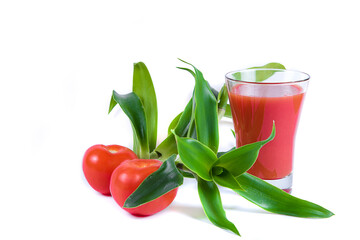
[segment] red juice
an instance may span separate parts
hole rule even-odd
[[[258,159],[248,172],[263,179],[268,180],[280,179],[289,175],[292,171],[294,142],[297,125],[304,95],[303,89],[297,85],[289,85],[281,86],[274,84],[239,84],[231,88],[229,95],[229,99],[232,112],[236,136],[236,141],[237,147],[247,144],[266,139],[270,134],[272,129],[273,121],[275,121],[276,131],[276,135],[274,139],[262,147],[259,153]]]

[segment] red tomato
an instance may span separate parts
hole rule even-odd
[[[117,145],[94,145],[87,150],[83,158],[83,170],[85,177],[92,188],[101,193],[105,195],[110,195],[110,181],[112,172],[124,161],[137,158],[136,154],[131,150],[125,147]]]
[[[149,175],[157,170],[161,166],[162,162],[158,160],[152,159],[136,159],[123,162],[120,166],[115,169],[113,173],[111,178],[110,187],[111,193],[114,199],[122,208],[133,215],[138,216],[148,216],[156,213],[164,209],[171,204],[175,197],[177,193],[177,188],[165,194],[154,200],[140,206],[133,208],[123,208],[123,206],[126,200]]]

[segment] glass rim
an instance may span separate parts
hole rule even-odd
[[[258,85],[267,84],[280,84],[278,85],[285,84],[289,84],[305,82],[310,80],[310,75],[304,72],[296,70],[283,69],[267,68],[258,68],[254,69],[242,69],[228,72],[225,75],[226,80],[236,82],[238,82],[250,84],[260,84]],[[261,71],[265,71],[268,70],[278,72],[286,72],[290,73],[290,72],[298,74],[302,76],[304,76],[296,80],[279,82],[274,81],[272,82],[262,82],[264,81],[259,82],[244,80],[235,79],[232,75],[233,74],[239,72],[252,72]]]

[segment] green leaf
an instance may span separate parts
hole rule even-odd
[[[172,133],[171,135],[168,135],[166,139],[161,142],[153,152],[152,154],[155,154],[159,160],[163,160],[168,158],[169,157],[174,154],[177,154],[177,147],[175,137]]]
[[[215,89],[210,86],[208,82],[208,81],[205,80],[209,87],[215,98],[215,99],[219,100],[219,92]]]
[[[227,219],[225,211],[222,204],[220,193],[215,183],[211,181],[205,181],[198,177],[198,191],[201,202],[205,213],[209,220],[215,225],[221,228],[229,230],[236,234],[240,236],[240,234],[237,229],[235,225]]]
[[[189,103],[189,105],[191,101],[191,113],[190,118],[188,124],[189,128],[187,129],[187,133],[186,135],[187,137],[196,138],[195,118],[195,113],[194,108],[195,110],[195,105],[196,105],[194,100],[194,92],[193,95]],[[184,70],[188,72],[195,78],[196,78],[196,76],[195,72],[188,68],[180,67],[176,67],[179,69]],[[182,61],[181,59],[178,60]]]
[[[184,70],[188,72],[195,78],[196,76],[195,72],[190,69],[182,67],[176,67],[179,69]],[[219,92],[215,89],[210,86],[210,88],[212,92],[213,93],[215,98],[219,98],[218,97]],[[190,65],[192,65],[180,59],[179,60],[181,61]],[[207,82],[206,79],[205,81]]]
[[[218,117],[217,100],[214,95],[208,83],[204,78],[202,73],[195,67],[189,63],[182,60],[181,61],[190,65],[194,68],[195,72],[195,120],[197,139],[208,147],[213,150],[214,153],[217,153],[219,142]]]
[[[215,167],[213,168],[212,169],[212,175],[213,179],[218,185],[229,188],[235,190],[243,190],[243,189],[234,176],[227,170],[223,168],[219,167]]]
[[[203,78],[202,73],[195,68],[196,75],[195,94],[195,99],[196,103],[195,110],[195,123],[196,127],[197,139],[213,150],[214,153],[217,153],[219,142],[218,118],[217,111],[217,101],[210,89],[207,83]]]
[[[226,112],[226,108],[228,104],[228,93],[227,89],[226,84],[224,84],[219,93],[217,98],[218,102],[218,118],[219,120],[224,116]]]
[[[195,78],[195,75],[194,71],[193,71],[190,69],[182,67],[176,67],[179,69],[184,70],[188,72]],[[183,61],[181,59],[178,60]]]
[[[182,163],[178,162],[176,165],[178,169],[184,177],[191,178],[195,178],[195,175],[197,174],[195,174],[190,170]]]
[[[232,114],[230,105],[228,104],[227,104],[225,109],[225,113],[224,116],[228,118],[232,118]]]
[[[240,175],[247,171],[255,162],[258,156],[260,150],[262,146],[263,146],[270,141],[274,139],[275,135],[275,123],[273,123],[273,127],[272,131],[270,135],[266,140],[260,141],[242,146],[227,153],[222,155],[214,165],[215,166],[222,167],[228,170],[235,177]]]
[[[259,69],[263,68],[274,69],[281,69],[285,70],[286,69],[285,66],[279,63],[273,62],[266,64],[262,66],[252,67],[248,69]]]
[[[112,111],[116,104],[118,103],[131,122],[134,134],[133,139],[134,137],[134,148],[135,152],[139,158],[149,158],[149,152],[148,139],[146,127],[146,120],[145,115],[144,108],[140,99],[134,92],[122,95],[118,94],[115,90],[113,92],[110,103],[109,109],[109,113]]]
[[[147,130],[148,139],[149,145],[149,151],[151,152],[156,147],[157,135],[157,127],[158,115],[156,94],[150,74],[146,66],[143,62],[139,62],[134,64],[133,81],[133,92],[137,94],[143,104],[146,118]]]
[[[183,184],[183,177],[176,167],[175,162],[176,155],[173,155],[165,161],[160,167],[159,169],[147,177],[131,195],[127,199],[124,204],[124,208],[132,208],[137,207],[153,200],[167,193]]]
[[[176,116],[171,122],[168,128],[168,135],[172,134],[171,133],[171,129],[172,130],[173,128],[174,130],[177,125],[181,116],[182,116],[183,112],[182,112]]]
[[[134,124],[130,124],[132,125],[133,139],[133,148],[134,154],[135,152],[138,157],[141,155],[143,155],[147,156],[147,152],[141,153],[142,151],[142,149],[139,138],[138,138],[137,134],[136,130],[137,131],[133,125]],[[146,151],[147,148],[148,150],[148,145],[146,144],[144,151]]]
[[[192,138],[197,139],[196,129],[195,118],[195,105],[196,107],[195,96],[193,92],[193,96],[191,100],[192,101],[191,110],[191,115],[189,121],[189,128],[187,133],[186,136]]]
[[[180,119],[176,120],[173,120],[169,127],[169,129],[170,133],[175,122],[177,122],[176,126],[174,128],[175,133],[179,136],[184,137],[182,136],[186,136],[190,126],[189,126],[191,122],[192,108],[192,97],[182,113],[178,115]],[[165,159],[169,157],[173,154],[177,154],[177,148],[176,144],[175,137],[173,134],[169,134],[166,139],[160,143],[158,147],[154,150],[158,156],[159,159]]]
[[[232,128],[231,131],[234,138],[236,138],[236,134],[234,130]]]
[[[326,218],[330,217],[334,214],[330,211],[326,209],[321,206],[311,202],[297,198],[274,186],[248,173],[244,173],[236,178],[241,185],[245,191],[241,191],[235,190],[235,192],[251,202],[268,211],[274,213],[293,216],[299,217],[310,218]]]
[[[256,82],[261,82],[267,79],[273,75],[278,70],[267,70],[263,71],[260,71],[256,72]],[[269,63],[263,66],[253,67],[247,69],[258,69],[262,68],[275,69],[285,69],[285,68],[282,64],[273,62],[271,63]],[[242,80],[242,74],[239,72],[237,72],[233,74],[233,77],[237,80]]]
[[[189,128],[188,128],[186,136],[189,137],[196,139],[197,138],[196,135],[195,118],[195,111],[194,111],[196,103],[195,104],[194,97],[194,92],[193,95],[189,103],[189,105],[191,101],[191,113],[190,118],[188,124]],[[195,78],[196,78],[196,76],[195,72],[190,69],[182,67],[176,67],[179,69],[184,70],[188,72]],[[179,60],[184,62],[183,60],[179,59]],[[195,90],[194,91],[195,93]]]
[[[182,137],[186,135],[190,127],[190,124],[192,116],[193,102],[193,98],[191,98],[185,108],[179,119],[178,123],[175,128],[174,130],[177,135]]]
[[[205,79],[205,82],[209,85],[210,89],[218,103],[218,120],[219,120],[224,116],[230,118],[231,118],[231,110],[229,104],[227,104],[228,98],[228,94],[227,89],[225,83],[220,92],[210,86],[209,84]],[[188,131],[187,136],[192,138],[197,139],[196,131],[194,122],[193,121],[195,117],[193,112],[193,114],[190,123],[190,127]],[[196,78],[196,76],[195,72],[190,69],[181,67],[176,68],[184,70],[188,72],[195,78]],[[195,109],[195,102],[194,100],[193,109]],[[184,62],[184,61],[180,59],[180,60]],[[185,63],[189,64],[186,62],[185,62]]]
[[[191,138],[181,137],[177,136],[174,132],[176,138],[178,153],[183,164],[192,171],[205,180],[211,181],[212,179],[210,171],[213,165],[217,160],[215,153],[209,148],[207,146],[196,140]]]

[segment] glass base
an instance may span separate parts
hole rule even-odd
[[[283,190],[288,193],[291,193],[292,189],[293,175],[292,173],[287,176],[283,178],[279,179],[271,180],[263,180]]]

